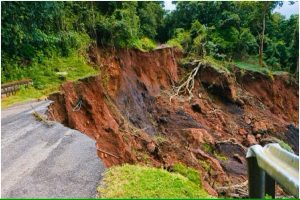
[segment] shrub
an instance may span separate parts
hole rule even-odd
[[[146,37],[140,39],[136,39],[131,42],[130,47],[132,47],[138,49],[142,51],[149,51],[153,50],[156,46],[156,43],[152,40]]]

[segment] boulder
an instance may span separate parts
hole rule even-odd
[[[253,129],[253,133],[256,134],[262,133],[267,131],[268,129],[267,124],[265,122],[261,121],[258,121],[254,123],[252,129]]]
[[[239,130],[239,134],[242,135],[246,135],[247,133],[247,132],[244,128],[240,128]]]
[[[184,129],[185,135],[188,142],[188,143],[193,144],[199,145],[205,143],[207,143],[214,144],[215,142],[214,138],[204,129],[202,128],[187,128],[189,129]]]
[[[257,142],[254,135],[252,135],[248,134],[247,137],[247,143],[249,146],[257,144]]]

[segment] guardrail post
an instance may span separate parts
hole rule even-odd
[[[265,194],[271,196],[273,198],[275,198],[275,180],[270,176],[266,173],[265,174]]]
[[[248,159],[247,157],[248,171],[248,175],[249,193],[249,198],[264,198],[265,196],[265,173],[258,165],[256,157],[249,157]]]

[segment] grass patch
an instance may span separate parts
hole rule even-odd
[[[18,91],[17,91],[15,95],[12,95],[1,100],[1,106],[3,107],[7,107],[16,103],[19,103],[28,101],[44,97],[45,96],[56,91],[58,91],[58,85],[52,85],[42,90],[35,89],[34,87],[22,88]]]
[[[283,71],[279,71],[274,68],[270,67],[271,66],[266,66],[262,67],[257,63],[259,63],[258,58],[257,56],[250,56],[250,57],[244,60],[235,60],[234,62],[235,66],[236,66],[241,69],[247,71],[257,72],[268,76],[272,78],[273,80],[273,75],[278,75],[283,74],[288,72]]]
[[[230,72],[228,68],[227,67],[227,63],[228,62],[224,61],[217,60],[210,56],[206,56],[205,55],[204,60],[207,62],[215,69],[219,72],[222,73],[230,74]]]
[[[161,144],[167,141],[168,140],[164,137],[166,136],[161,135],[163,134],[157,133],[158,134],[154,135],[154,139],[157,144]]]
[[[199,160],[199,162],[201,165],[205,170],[206,172],[207,170],[207,172],[211,170],[211,166],[210,163],[204,160]]]
[[[267,75],[271,73],[271,71],[266,67],[262,67],[257,64],[254,64],[243,61],[236,61],[234,62],[237,67],[241,69],[245,69],[244,70],[256,72]]]
[[[102,198],[209,198],[210,196],[202,189],[198,185],[191,181],[187,178],[179,174],[175,173],[171,173],[166,170],[143,166],[126,164],[122,166],[116,166],[111,168],[105,173],[104,178],[102,184],[97,188],[98,192],[98,196]]]
[[[212,154],[214,149],[213,150],[213,146],[212,145],[208,143],[204,143],[202,146],[202,149],[207,153],[208,153]]]
[[[223,161],[227,161],[228,159],[225,155],[218,153],[215,152],[214,155],[218,160]]]
[[[187,178],[191,181],[197,185],[200,185],[198,186],[202,187],[202,185],[199,172],[195,169],[188,167],[180,163],[175,163],[177,164],[174,164],[173,168],[174,172],[176,172],[182,175]]]
[[[18,77],[23,78],[31,78],[33,81],[33,87],[22,88],[14,95],[9,96],[6,98],[2,99],[2,107],[6,107],[13,104],[39,98],[43,96],[46,96],[53,92],[58,91],[60,85],[64,82],[69,80],[73,81],[89,76],[97,74],[99,72],[86,63],[86,59],[84,55],[74,52],[67,57],[55,57],[46,59],[41,63],[35,63],[15,73],[19,73]]]

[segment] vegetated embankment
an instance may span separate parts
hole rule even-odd
[[[298,155],[298,84],[287,74],[268,76],[253,72],[244,72],[233,66],[231,72],[223,71],[209,64],[203,65],[196,76],[192,100],[185,95],[181,95],[170,98],[174,93],[172,88],[180,83],[186,72],[196,67],[192,64],[184,67],[179,67],[179,60],[182,56],[181,52],[172,48],[165,48],[147,52],[126,49],[112,50],[91,47],[89,51],[90,61],[102,71],[100,75],[83,79],[76,82],[68,82],[61,86],[61,91],[49,97],[55,102],[49,106],[49,116],[53,119],[82,132],[96,140],[97,153],[108,167],[114,165],[125,163],[143,163],[171,170],[174,163],[183,163],[200,171],[202,176],[203,187],[212,195],[224,194],[229,191],[222,191],[221,186],[238,184],[246,181],[246,163],[245,156],[247,147],[258,143],[263,145],[272,142],[279,142],[287,149],[292,148]]]

